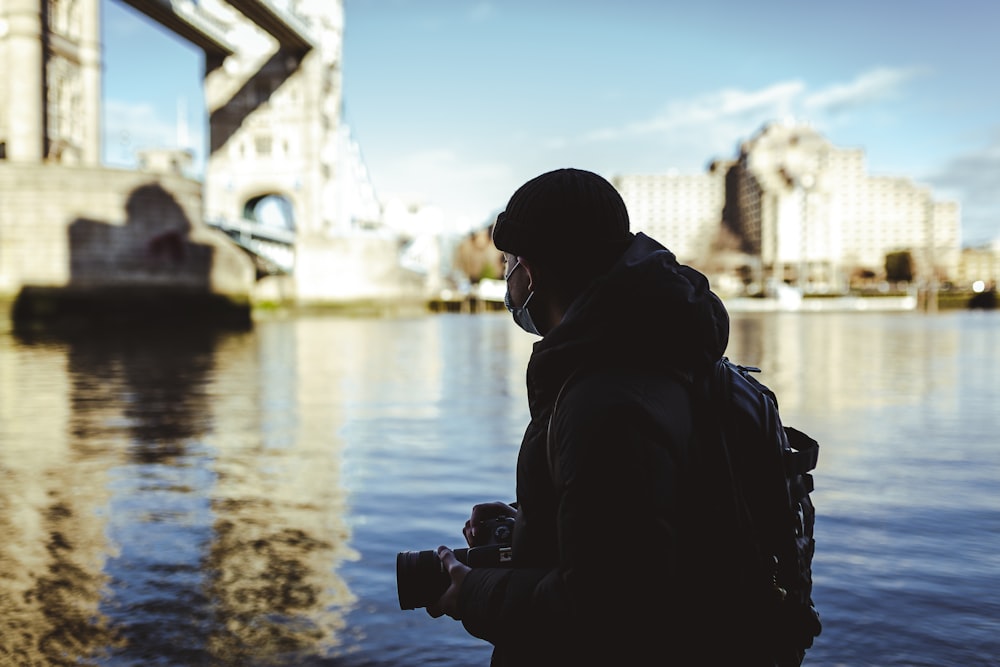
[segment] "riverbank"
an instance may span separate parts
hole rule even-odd
[[[246,303],[211,294],[172,292],[153,293],[137,290],[119,290],[113,297],[101,298],[91,294],[84,298],[72,298],[58,290],[35,290],[21,299],[0,299],[0,332],[16,329],[83,328],[129,326],[136,323],[151,326],[190,326],[195,324],[230,329],[245,329],[260,321],[329,314],[348,315],[354,317],[389,317],[427,313],[475,313],[504,311],[503,293],[493,285],[481,285],[476,289],[464,292],[442,292],[435,297],[390,300],[360,299],[318,304],[298,305],[290,301],[269,300]],[[996,308],[996,292],[940,292],[933,302],[925,295],[864,295],[784,297],[775,298],[723,297],[727,310],[732,313],[827,312],[930,312],[974,309],[991,310]]]
[[[895,296],[829,296],[817,297],[797,295],[793,298],[785,297],[741,297],[722,299],[730,312],[846,312],[855,311],[859,312],[912,311],[918,308],[918,300],[916,296],[909,295]]]

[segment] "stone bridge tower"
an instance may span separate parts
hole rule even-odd
[[[353,197],[350,146],[341,119],[342,100],[341,69],[344,21],[342,0],[201,0],[198,6],[236,46],[232,53],[206,53],[205,94],[210,127],[210,147],[205,179],[205,216],[210,225],[228,226],[242,220],[279,226],[292,233],[294,254],[291,282],[280,290],[281,296],[292,292],[298,304],[395,301],[424,298],[425,280],[400,266],[398,240],[377,231],[381,221],[368,210],[361,215],[348,204]],[[257,206],[268,200],[277,218],[262,219]]]
[[[43,162],[95,166],[100,161],[100,108],[101,72],[98,0],[3,0],[0,4],[0,62],[6,64],[0,87],[0,158],[14,162],[35,163]]]
[[[341,104],[341,54],[343,12],[341,0],[293,0],[277,20],[271,22],[262,12],[247,14],[232,10],[235,3],[203,0],[199,6],[219,21],[225,33],[237,39],[241,47],[227,58],[206,56],[205,94],[210,126],[210,147],[206,175],[206,220],[244,218],[258,202],[270,197],[285,202],[286,225],[293,226],[300,240],[335,231],[341,221],[335,220],[333,203]]]

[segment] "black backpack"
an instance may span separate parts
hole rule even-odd
[[[714,371],[701,386],[708,399],[700,412],[718,438],[720,447],[714,449],[710,466],[727,466],[726,475],[738,490],[739,513],[749,536],[746,540],[754,545],[755,573],[762,617],[753,619],[755,627],[764,625],[767,637],[758,639],[768,644],[779,667],[798,667],[823,627],[812,599],[812,563],[815,547],[814,535],[815,511],[810,495],[813,490],[812,470],[817,466],[819,444],[812,438],[799,430],[782,425],[774,392],[752,376],[761,369],[736,364],[724,357],[715,364]],[[566,379],[559,391],[549,417],[547,452],[550,474],[558,487],[552,429],[556,409],[566,388],[584,369],[579,369]],[[682,381],[693,382],[692,378],[678,376]]]
[[[752,376],[761,369],[739,365],[723,357],[716,365],[710,389],[726,451],[741,493],[741,498],[767,583],[769,634],[779,665],[800,665],[806,652],[823,628],[812,598],[812,564],[815,548],[814,532],[815,510],[810,494],[814,487],[811,473],[817,465],[819,444],[812,438],[799,430],[782,425],[774,392]]]

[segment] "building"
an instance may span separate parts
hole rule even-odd
[[[18,162],[41,162],[91,166],[98,166],[100,158],[100,93],[101,87],[100,30],[96,0],[48,0],[45,12],[40,11],[38,0],[5,0],[0,6],[0,63],[5,64],[3,81],[0,85],[0,159]]]
[[[1000,239],[987,246],[962,249],[959,271],[954,280],[956,287],[960,289],[995,289],[1000,280]]]
[[[627,204],[633,229],[668,243],[671,250],[684,262],[694,262],[707,257],[720,225],[725,201],[725,170],[712,168],[707,173],[620,176],[612,180]]]
[[[748,291],[760,291],[779,283],[794,285],[805,293],[840,293],[862,280],[883,281],[887,254],[909,251],[915,268],[915,279],[923,283],[942,282],[958,274],[960,253],[960,210],[956,202],[935,201],[929,189],[905,178],[868,175],[863,150],[836,148],[807,124],[778,123],[766,125],[742,145],[735,160],[713,162],[706,173],[686,176],[676,174],[620,176],[613,180],[629,207],[634,227],[666,242],[680,260],[709,270],[740,269]]]

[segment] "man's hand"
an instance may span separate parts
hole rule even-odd
[[[482,523],[501,517],[516,517],[517,510],[510,505],[499,501],[478,504],[473,506],[470,519],[466,521],[463,531],[467,544],[471,547],[481,546],[490,539],[490,535],[477,535],[476,530]]]
[[[458,597],[463,581],[471,568],[459,561],[448,547],[440,546],[437,551],[438,556],[451,579],[451,584],[438,601],[426,607],[427,613],[434,619],[446,614],[456,620],[461,620],[458,608]]]

